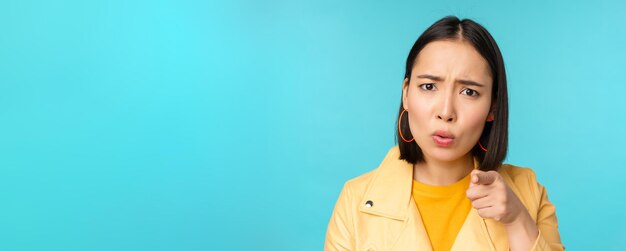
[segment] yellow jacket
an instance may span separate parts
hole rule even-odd
[[[324,250],[409,250],[432,251],[431,245],[415,202],[411,196],[413,173],[412,164],[400,159],[399,147],[395,146],[388,153],[378,168],[346,182],[340,194],[328,225]],[[548,199],[546,189],[536,181],[535,173],[530,169],[504,164],[497,170],[528,210],[539,229],[539,235],[532,250],[565,250],[560,239],[554,205]],[[503,225],[492,219],[484,219],[472,208],[458,234],[451,250],[509,250],[507,233]]]

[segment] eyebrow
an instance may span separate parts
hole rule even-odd
[[[457,79],[456,78],[456,82],[460,83],[460,84],[472,86],[484,87],[484,85],[477,82],[471,80]],[[418,75],[417,78],[422,78],[429,79],[435,81],[443,81],[443,78],[438,76],[427,74],[420,74],[422,75]]]

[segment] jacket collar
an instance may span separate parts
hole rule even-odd
[[[406,220],[412,202],[411,197],[413,174],[413,165],[405,160],[400,159],[400,151],[398,146],[394,146],[389,151],[377,169],[372,181],[368,187],[362,200],[359,206],[359,211],[379,215],[398,220]],[[474,168],[477,169],[479,164],[476,158],[474,158]],[[371,201],[371,204],[366,202]]]

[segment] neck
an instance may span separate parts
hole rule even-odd
[[[460,180],[471,172],[474,169],[473,156],[469,153],[453,161],[446,161],[436,160],[432,158],[428,158],[425,154],[425,161],[420,163],[414,164],[413,177],[416,181],[429,185],[438,186],[443,186],[452,184]]]

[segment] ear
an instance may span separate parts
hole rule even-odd
[[[403,80],[402,93],[402,98],[403,108],[406,110],[408,110],[407,98],[409,85],[409,81],[408,78],[406,78]]]
[[[487,121],[489,121],[489,118],[494,118],[495,120],[495,112],[496,108],[495,104],[492,104],[492,105],[488,114]]]

